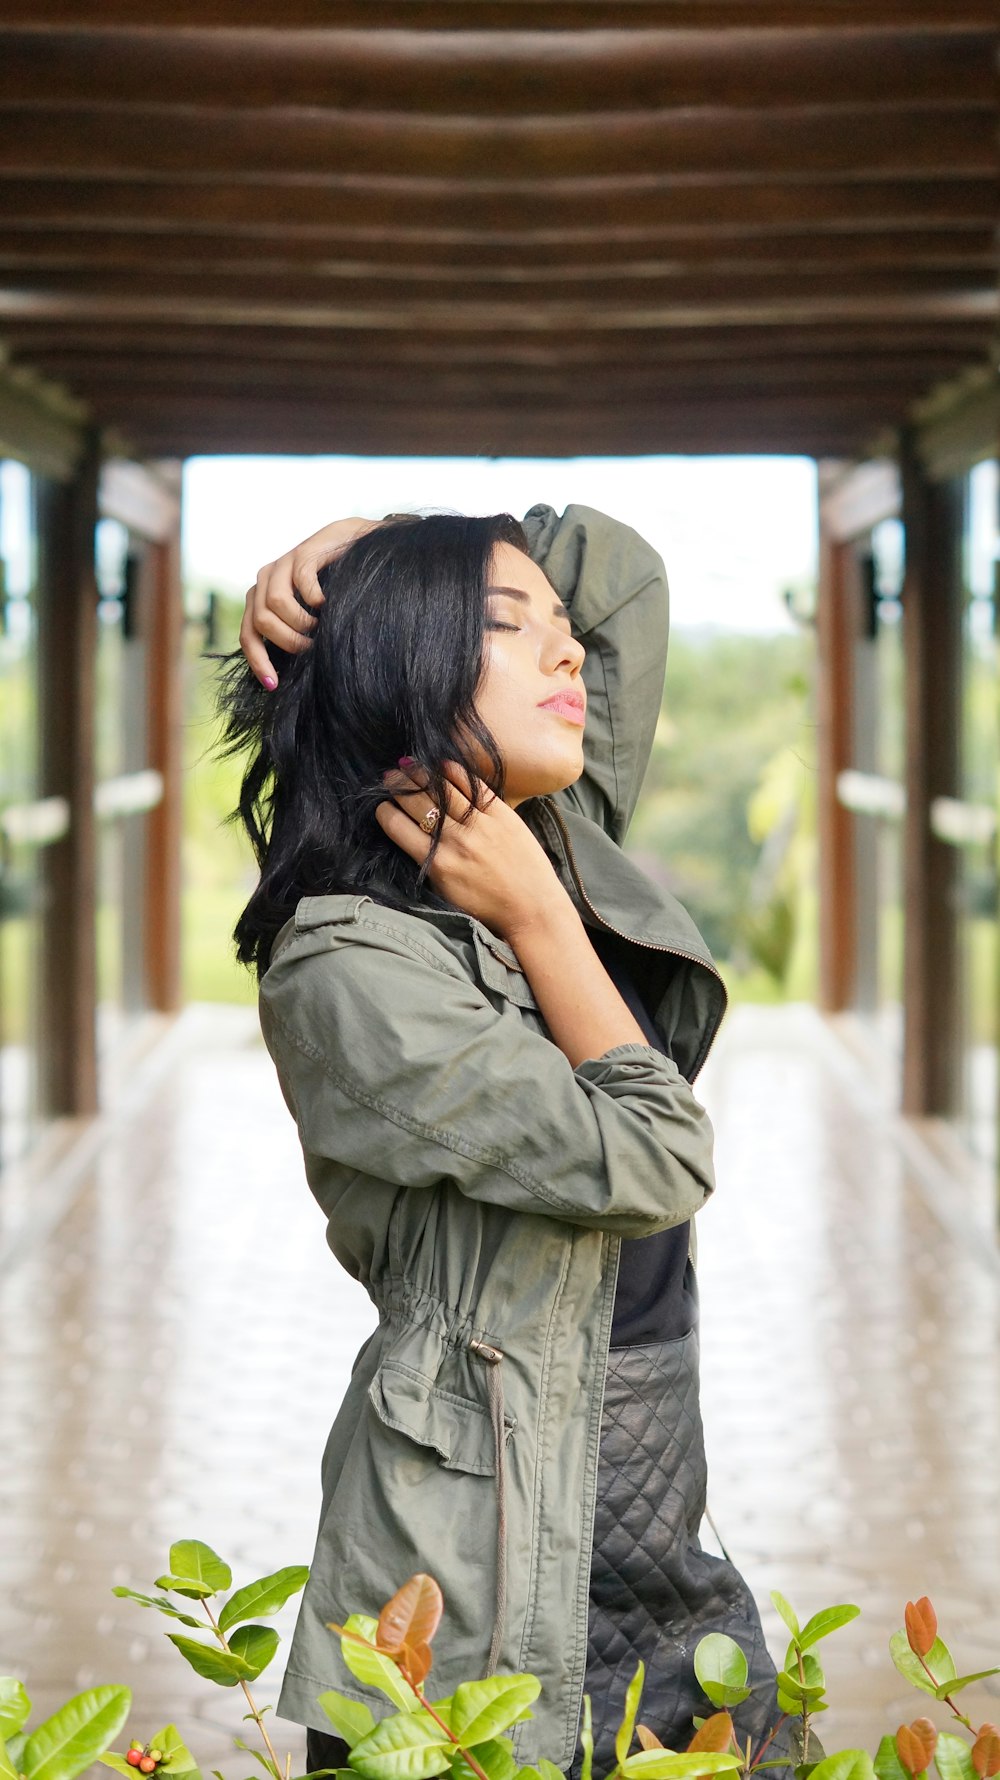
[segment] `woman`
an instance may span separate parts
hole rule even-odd
[[[511,1731],[519,1763],[544,1755],[576,1776],[583,1692],[591,1694],[598,1776],[614,1766],[613,1736],[638,1657],[647,1665],[640,1717],[667,1745],[683,1749],[706,1706],[691,1667],[696,1641],[712,1629],[730,1633],[748,1654],[753,1693],[734,1713],[737,1732],[758,1746],[778,1720],[773,1669],[750,1590],[731,1563],[700,1550],[706,1470],[699,1407],[694,1215],[714,1189],[711,1124],[691,1088],[726,1009],[722,981],[690,916],[620,851],[648,761],[662,696],[668,632],[668,591],[661,559],[631,529],[578,505],[561,516],[536,506],[524,520],[394,517],[378,526],[339,521],[261,573],[247,597],[241,655],[234,656],[223,699],[230,747],[252,749],[240,805],[262,872],[236,930],[240,957],[259,971],[261,1022],[336,1257],[370,1291],[380,1322],[359,1353],[324,1453],[321,1525],[277,1711],[307,1725],[310,1768],[345,1762],[315,1697],[328,1687],[381,1708],[347,1676],[327,1622],[378,1609],[415,1570],[435,1576],[446,1608],[434,1645],[433,1698],[493,1670],[536,1673],[543,1687],[531,1716]],[[791,1753],[787,1722],[768,1746],[771,1757]]]

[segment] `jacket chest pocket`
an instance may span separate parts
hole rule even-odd
[[[483,985],[494,996],[521,1008],[537,1010],[537,1003],[527,977],[521,968],[512,949],[508,944],[477,926],[473,930],[478,974]]]
[[[408,1367],[389,1361],[380,1366],[369,1387],[369,1397],[380,1422],[435,1452],[444,1467],[483,1476],[496,1476],[497,1467],[496,1440],[491,1416],[485,1407],[436,1385]],[[504,1411],[504,1439],[505,1445],[516,1425],[516,1417]]]

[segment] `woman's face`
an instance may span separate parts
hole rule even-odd
[[[583,745],[586,692],[580,674],[586,650],[571,634],[569,614],[540,568],[512,544],[500,544],[495,551],[490,571],[483,671],[476,697],[476,708],[497,742],[506,767],[505,801],[513,808],[523,799],[560,790],[578,779],[583,769]],[[489,764],[484,755],[476,767],[486,776]]]

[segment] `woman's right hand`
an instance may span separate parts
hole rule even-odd
[[[296,589],[309,606],[320,607],[325,601],[318,582],[318,571],[336,557],[346,546],[381,522],[355,517],[338,520],[324,527],[273,562],[263,565],[253,586],[248,590],[239,635],[240,646],[254,675],[270,691],[278,685],[275,670],[265,646],[266,638],[288,653],[297,653],[309,648],[316,620],[295,598]]]

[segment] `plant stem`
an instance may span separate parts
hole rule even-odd
[[[809,1702],[804,1699],[803,1704],[802,1722],[803,1726],[802,1737],[803,1746],[802,1751],[802,1763],[804,1764],[808,1761],[809,1715]],[[800,1681],[805,1688],[805,1680],[803,1654],[801,1649],[797,1647],[797,1657]]]
[[[748,1772],[753,1773],[757,1767],[761,1765],[761,1758],[789,1714],[782,1714],[757,1752],[754,1760]]]
[[[453,1733],[450,1728],[434,1710],[418,1687],[414,1685],[397,1661],[396,1666],[401,1678],[410,1689],[421,1705],[459,1749],[480,1780],[490,1780],[470,1752]],[[369,1640],[363,1638],[358,1634],[338,1626],[331,1626],[339,1635],[352,1638],[370,1650],[374,1648]]]
[[[262,1715],[258,1710],[245,1680],[240,1677],[239,1684],[251,1709],[251,1713],[257,1725],[274,1768],[276,1780],[281,1780],[281,1767],[265,1726]],[[203,1598],[201,1603],[214,1631],[224,1650],[229,1651],[229,1645],[224,1633],[220,1629],[207,1600]]]
[[[944,1703],[948,1704],[955,1716],[971,1731],[975,1728],[969,1719],[962,1714],[955,1704],[951,1695],[943,1695]],[[916,1653],[923,1669],[933,1684],[936,1692],[939,1682],[922,1655]]]

